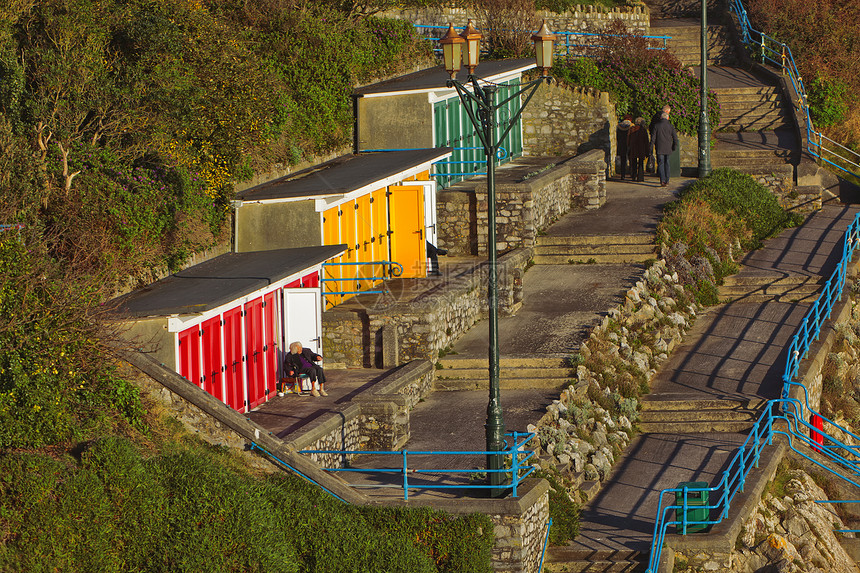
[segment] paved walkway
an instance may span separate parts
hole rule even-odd
[[[808,309],[808,305],[777,302],[753,303],[737,302],[712,308],[698,317],[684,344],[677,349],[652,382],[652,391],[645,400],[742,399],[771,399],[779,396],[785,361],[785,347]],[[684,434],[672,435],[651,433],[641,435],[629,445],[617,462],[612,475],[599,494],[583,508],[580,536],[570,545],[577,549],[624,549],[647,551],[654,527],[660,489],[675,487],[682,481],[706,481],[713,484],[733,453],[733,448],[744,440],[746,435],[730,433]],[[830,276],[842,252],[838,239],[860,207],[826,206],[802,227],[787,230],[747,257],[745,263],[758,272],[764,270],[779,275],[797,272]],[[740,274],[751,271],[745,267]]]

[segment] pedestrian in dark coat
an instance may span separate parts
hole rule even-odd
[[[628,132],[628,150],[631,168],[631,180],[640,182],[644,181],[645,167],[645,160],[647,159],[649,151],[649,139],[645,124],[645,119],[642,117],[637,117],[633,126]]]
[[[628,148],[627,143],[629,130],[633,124],[631,115],[625,115],[622,121],[618,124],[616,134],[616,143],[620,160],[620,167],[619,171],[621,180],[625,179],[628,156]]]
[[[669,120],[669,113],[663,112],[660,120],[655,123],[651,131],[651,141],[650,145],[651,153],[656,153],[657,165],[657,169],[661,186],[667,186],[669,179],[669,155],[678,147],[678,139],[676,130]]]

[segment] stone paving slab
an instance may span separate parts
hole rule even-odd
[[[607,195],[605,204],[599,209],[595,210],[571,212],[562,217],[544,233],[548,236],[585,236],[643,234],[653,234],[661,216],[664,205],[676,199],[678,191],[695,180],[691,178],[672,178],[666,188],[660,187],[659,180],[654,176],[647,174],[644,182],[636,182],[614,179],[606,182]]]
[[[336,413],[349,404],[356,395],[371,389],[374,384],[385,377],[390,371],[373,369],[349,369],[339,370],[325,369],[327,380],[326,387],[329,397],[313,397],[309,395],[286,394],[282,397],[276,396],[247,414],[248,418],[262,426],[281,439],[288,437],[294,438],[314,428],[329,415]]]
[[[499,335],[500,357],[567,357],[576,352],[592,326],[598,322],[609,309],[623,302],[623,293],[634,285],[644,271],[643,266],[634,264],[586,265],[534,265],[523,276],[523,306],[515,316],[499,318]],[[459,358],[484,358],[488,357],[489,320],[483,319],[455,341],[453,348]]]
[[[842,256],[842,242],[845,231],[856,215],[860,211],[860,207],[853,205],[826,205],[821,210],[810,216],[803,226],[784,230],[777,237],[767,240],[762,248],[748,254],[742,262],[742,268],[738,275],[740,277],[762,271],[772,272],[775,277],[784,276],[791,274],[829,278]]]
[[[756,303],[737,302],[712,308],[699,317],[683,343],[663,366],[651,384],[652,391],[644,400],[754,399],[759,398],[770,399],[779,397],[785,363],[785,349],[809,307],[805,304],[776,302]]]

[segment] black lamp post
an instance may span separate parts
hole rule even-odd
[[[488,296],[489,310],[489,400],[487,409],[486,434],[486,451],[491,452],[501,452],[505,447],[503,418],[500,397],[499,381],[498,292],[496,234],[496,205],[494,171],[498,149],[541,83],[551,81],[548,71],[552,66],[555,36],[549,31],[545,21],[539,31],[532,37],[535,46],[537,66],[541,71],[541,77],[523,84],[517,92],[500,102],[495,102],[498,87],[473,75],[479,60],[481,34],[470,21],[459,36],[451,23],[447,34],[440,41],[442,48],[444,65],[451,78],[448,82],[448,87],[455,87],[462,104],[478,134],[486,155],[488,200],[488,237],[487,244],[489,260]],[[499,454],[487,454],[487,465],[491,496],[496,497],[503,494],[503,456]],[[496,126],[496,111],[527,91],[526,97],[519,110],[498,139],[494,137]],[[463,63],[468,70],[467,80],[462,83],[455,78]]]
[[[711,172],[710,149],[710,129],[708,113],[707,82],[708,49],[707,26],[707,0],[702,0],[701,43],[701,73],[700,78],[701,104],[700,119],[698,133],[699,156],[698,157],[698,176],[701,178],[706,176]]]

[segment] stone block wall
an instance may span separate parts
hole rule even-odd
[[[590,5],[588,6],[577,6],[567,12],[561,13],[538,11],[536,15],[538,20],[545,19],[553,32],[580,32],[603,29],[614,20],[621,20],[629,27],[647,34],[650,29],[650,16],[647,8],[635,7],[619,7],[609,10]],[[452,4],[422,8],[408,8],[384,11],[378,14],[383,17],[406,20],[415,24],[439,26],[447,26],[450,21],[457,27],[465,26],[468,18],[472,18],[480,29],[481,23],[480,16],[473,10],[465,9]],[[439,35],[445,34],[443,29]]]
[[[572,177],[572,202],[574,206],[586,209],[597,209],[605,203],[606,197],[606,185],[607,167],[601,150],[593,150],[576,157],[568,162]]]
[[[603,151],[594,150],[566,160],[531,177],[496,181],[496,224],[497,250],[503,252],[523,247],[532,249],[538,232],[548,227],[572,208],[597,208],[605,202],[606,165]],[[477,255],[487,255],[488,206],[486,181],[481,177],[458,183],[454,188],[440,192],[437,196],[437,225],[439,246],[448,249],[451,256]]]
[[[486,265],[479,265],[470,272],[448,277],[445,285],[430,295],[378,307],[327,311],[322,314],[323,347],[329,362],[335,361],[347,368],[380,366],[383,352],[383,330],[391,324],[397,329],[396,341],[390,342],[397,345],[398,360],[400,364],[413,360],[437,360],[440,351],[449,346],[479,320],[488,315],[487,294],[488,274]],[[501,256],[497,259],[499,308],[501,316],[513,314],[522,305],[522,276],[532,256],[532,249],[517,249]]]
[[[540,86],[522,114],[524,154],[533,156],[576,155],[595,149],[603,150],[606,159],[615,156],[615,127],[617,123],[615,107],[609,98],[609,94],[589,88],[572,87],[557,83]]]
[[[472,188],[463,188],[459,187],[455,188],[437,191],[437,229],[438,245],[448,250],[450,256],[468,256],[478,253],[476,220],[474,215],[477,209],[477,200]]]

